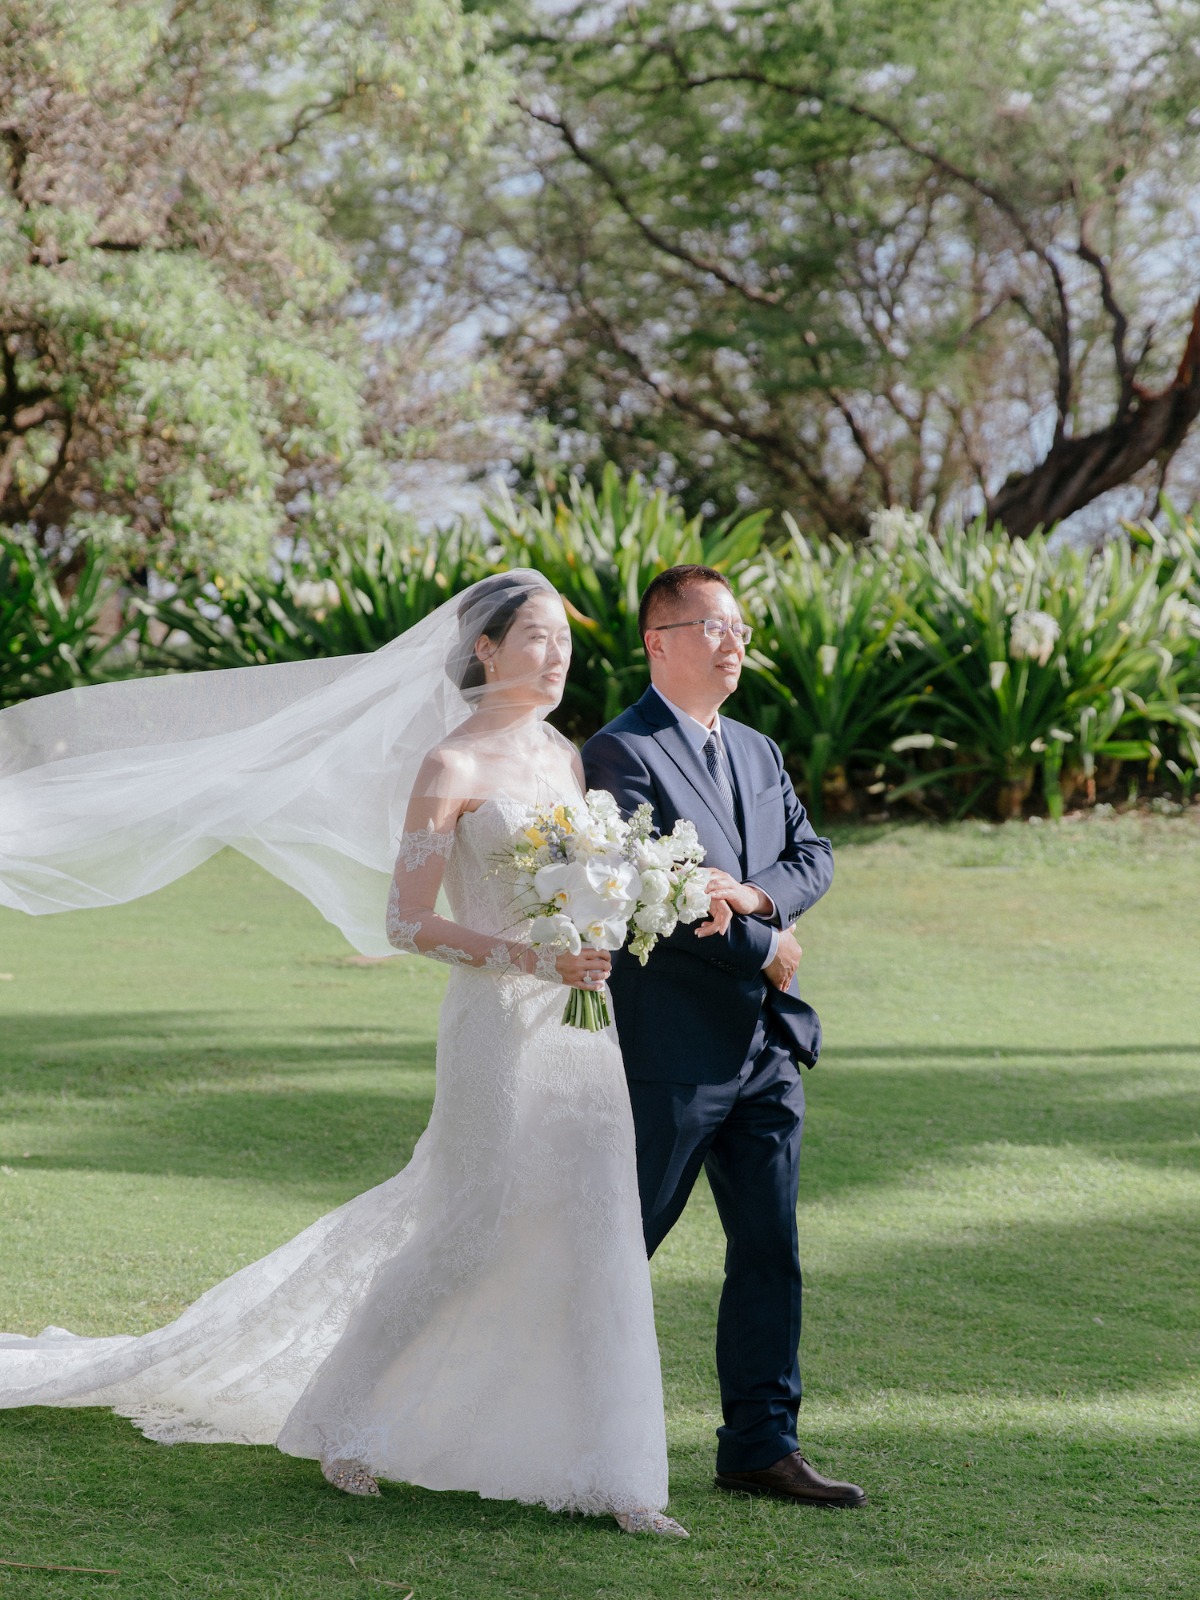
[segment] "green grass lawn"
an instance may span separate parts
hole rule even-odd
[[[364,1502],[326,1488],[313,1465],[264,1448],[155,1446],[106,1412],[38,1410],[0,1413],[0,1560],[120,1569],[113,1577],[0,1568],[0,1597],[231,1595],[268,1598],[415,1593],[415,1600],[492,1600],[512,1596],[801,1596],[808,1600],[919,1600],[1200,1595],[1197,1286],[1200,1281],[1200,820],[1128,817],[1039,827],[899,829],[843,836],[833,892],[802,926],[804,988],[825,1018],[827,1046],[810,1091],[800,1218],[807,1281],[802,1442],[819,1465],[869,1489],[864,1512],[825,1513],[721,1495],[710,1487],[717,1397],[711,1344],[722,1248],[708,1192],[699,1193],[653,1265],[668,1402],[673,1509],[693,1532],[688,1544],[626,1539],[609,1523],[397,1485]],[[29,1333],[52,1321],[88,1333],[156,1327],[209,1285],[404,1163],[428,1113],[441,969],[415,959],[362,967],[310,907],[239,858],[227,855],[150,900],[109,912],[34,920],[0,914],[0,1327]]]

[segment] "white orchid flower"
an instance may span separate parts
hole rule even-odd
[[[562,915],[537,916],[532,920],[529,937],[532,943],[539,946],[561,946],[568,954],[579,954],[583,942],[577,929],[569,917]]]
[[[533,880],[535,894],[542,904],[556,903],[561,910],[565,910],[577,881],[582,874],[582,868],[573,863],[553,862],[539,868]]]
[[[598,917],[579,925],[579,932],[583,940],[590,946],[597,949],[613,951],[620,949],[624,945],[628,931],[628,922],[622,917]]]
[[[586,878],[590,888],[604,900],[612,904],[623,903],[636,900],[641,888],[641,875],[635,867],[618,856],[611,855],[603,857],[594,857],[585,863]]]

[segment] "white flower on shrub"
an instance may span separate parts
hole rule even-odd
[[[1043,667],[1048,663],[1061,630],[1057,621],[1046,612],[1034,609],[1018,611],[1013,617],[1010,632],[1010,653],[1015,660],[1027,659],[1035,661]]]
[[[872,544],[885,551],[890,552],[902,547],[914,544],[928,529],[923,515],[898,506],[874,511],[869,518],[869,537]]]
[[[999,692],[1008,671],[1008,663],[1004,661],[990,661],[989,666],[989,679],[992,692]]]
[[[832,676],[836,668],[839,653],[836,646],[827,644],[819,647],[817,651],[817,658],[821,673],[826,677]]]
[[[326,610],[336,608],[340,603],[340,594],[336,583],[331,579],[326,580],[305,580],[296,587],[293,597],[297,606],[322,615]]]
[[[1200,607],[1178,594],[1172,594],[1165,600],[1162,610],[1162,622],[1165,634],[1172,637],[1185,634],[1200,638]]]

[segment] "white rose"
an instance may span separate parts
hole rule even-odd
[[[671,878],[664,870],[652,869],[642,873],[640,898],[647,905],[657,905],[666,900],[671,891]]]
[[[671,932],[677,920],[667,905],[656,903],[642,906],[635,914],[632,920],[635,928],[642,932],[655,935],[664,935]]]
[[[613,842],[601,821],[588,819],[572,835],[571,845],[576,858],[585,860],[594,856],[609,854],[613,848]]]
[[[585,797],[585,803],[590,813],[598,820],[607,823],[620,820],[620,811],[614,798],[607,790],[589,789]]]
[[[704,854],[695,826],[689,819],[678,819],[666,844],[674,861],[690,859],[702,859]]]
[[[669,871],[673,863],[671,847],[666,841],[647,839],[638,842],[634,854],[635,865],[643,872],[653,870]]]
[[[710,898],[707,892],[704,875],[700,874],[691,874],[683,884],[679,900],[681,916],[686,916],[687,920],[696,920],[708,914],[710,907]]]

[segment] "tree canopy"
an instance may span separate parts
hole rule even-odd
[[[525,259],[528,309],[509,337],[509,354],[533,403],[572,452],[608,456],[679,488],[689,503],[727,507],[741,498],[793,507],[813,525],[855,534],[878,504],[928,505],[936,516],[986,510],[1018,535],[1058,521],[1116,486],[1135,483],[1153,499],[1171,468],[1191,492],[1181,448],[1200,407],[1200,154],[1194,132],[1200,95],[1200,10],[1194,0],[1109,0],[1085,7],[1065,0],[806,0],[790,4],[730,4],[720,0],[642,0],[628,7],[542,10],[509,37],[538,182],[509,223]]]
[[[363,193],[416,192],[474,157],[501,98],[501,73],[485,50],[486,26],[448,0],[135,0],[4,0],[0,7],[0,521],[55,549],[97,539],[133,568],[231,571],[261,564],[280,535],[320,537],[392,517],[385,464],[408,450],[423,420],[412,413],[412,351],[405,348],[403,295],[360,280],[353,221]]]

